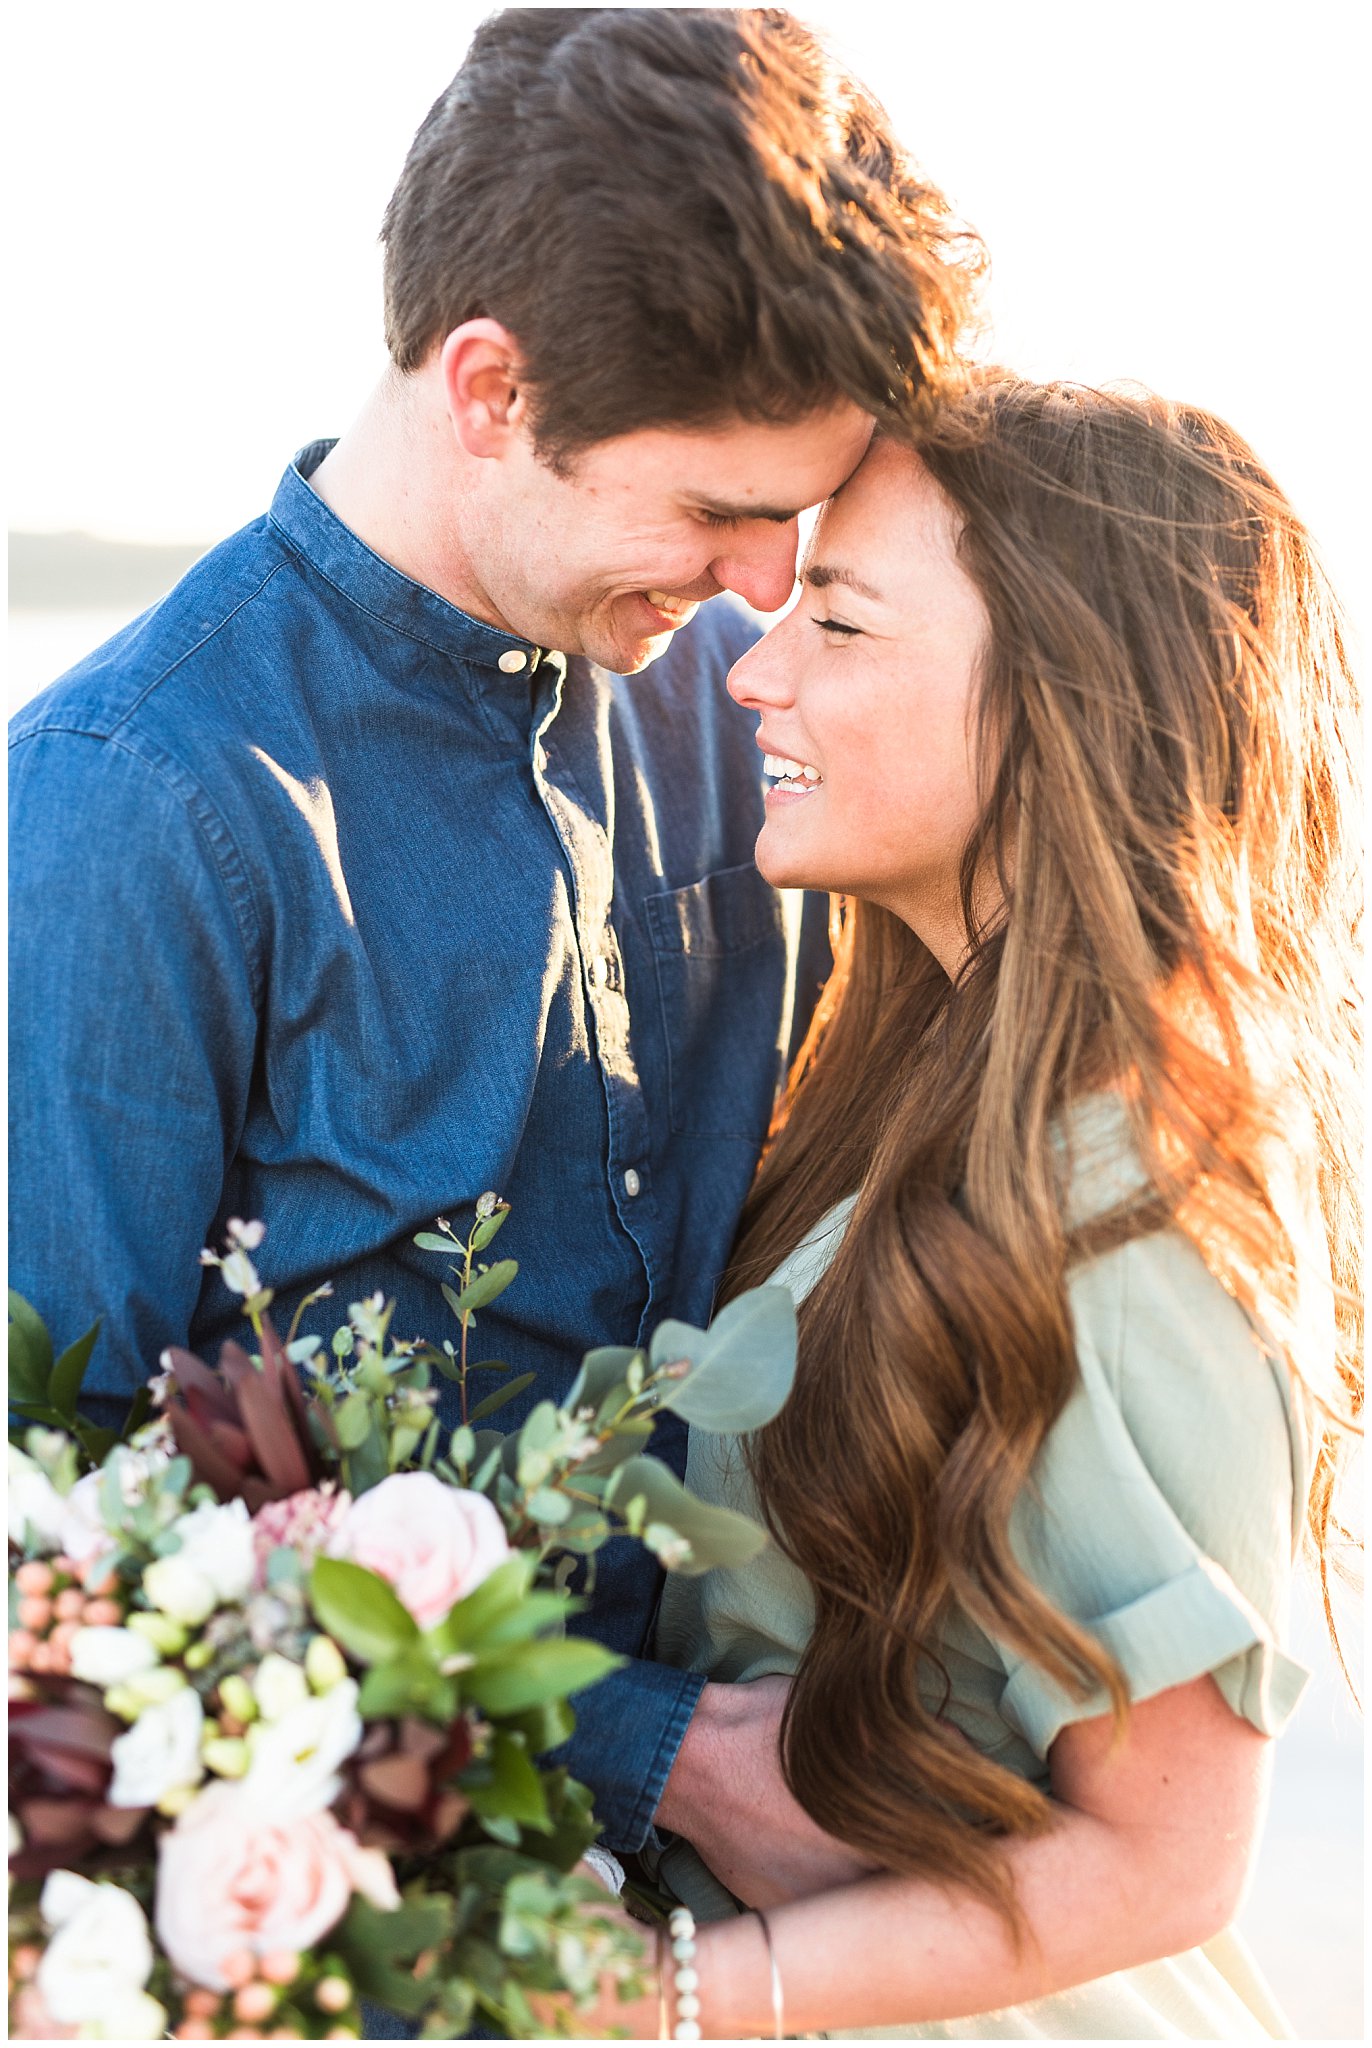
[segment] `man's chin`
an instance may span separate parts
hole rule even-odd
[[[612,673],[629,676],[637,674],[665,654],[675,637],[675,630],[631,641],[605,642],[599,645],[586,645],[583,650],[589,659]]]

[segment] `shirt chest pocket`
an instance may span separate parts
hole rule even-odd
[[[780,898],[751,863],[711,874],[689,886],[646,897],[644,909],[653,952],[667,1054],[669,1109],[674,1134],[744,1138],[761,1147],[782,1075],[781,1023],[788,1006],[788,961]]]

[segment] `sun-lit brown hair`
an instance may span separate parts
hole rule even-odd
[[[580,448],[642,427],[710,424],[727,415],[790,421],[845,396],[876,416],[909,416],[952,374],[984,252],[902,150],[880,105],[796,18],[777,8],[505,8],[479,27],[461,69],[419,129],[383,222],[387,342],[396,367],[412,372],[456,325],[480,315],[500,320],[521,345],[541,455],[562,466]]]
[[[1090,1253],[1169,1224],[1184,1231],[1322,1404],[1324,1440],[1307,1515],[1322,1568],[1331,1544],[1331,1493],[1345,1435],[1330,1418],[1359,1413],[1360,1077],[1355,943],[1361,900],[1355,695],[1334,603],[1300,522],[1250,449],[1219,419],[1149,397],[1033,385],[990,372],[938,423],[921,456],[963,520],[960,554],[990,614],[976,716],[984,809],[961,870],[970,952],[954,982],[896,916],[865,904],[846,906],[831,979],[746,1211],[725,1294],[764,1278],[839,1198],[860,1190],[848,1236],[803,1311],[795,1395],[749,1453],[767,1520],[815,1589],[817,1622],[792,1691],[783,1736],[788,1781],[815,1819],[886,1866],[962,1883],[1014,1912],[995,1835],[1039,1832],[1052,1816],[1042,1793],[974,1749],[920,1697],[952,1607],[1074,1693],[1127,1705],[1122,1677],[1099,1643],[1035,1590],[1007,1538],[1010,1509],[1077,1378],[1065,1276]],[[1131,1204],[1073,1231],[1065,1214],[1064,1107],[1107,1087],[1125,1103],[1148,1186]]]

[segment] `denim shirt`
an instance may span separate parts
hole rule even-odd
[[[11,1279],[64,1343],[104,1318],[88,1383],[92,1413],[113,1421],[173,1342],[213,1359],[223,1338],[242,1334],[238,1303],[196,1256],[235,1214],[268,1225],[257,1263],[283,1329],[304,1293],[330,1278],[337,1298],[307,1311],[302,1329],[330,1335],[349,1303],[378,1290],[395,1302],[395,1337],[457,1334],[439,1289],[445,1263],[411,1243],[440,1214],[465,1227],[483,1190],[511,1201],[498,1252],[520,1260],[520,1277],[477,1323],[475,1352],[537,1377],[499,1419],[513,1428],[536,1400],[563,1396],[587,1347],[644,1339],[665,1316],[705,1322],[789,1052],[810,1011],[824,964],[801,899],[773,892],[751,864],[763,793],[752,720],[728,699],[723,676],[757,630],[729,601],[713,601],[640,679],[626,680],[475,621],[381,560],[335,517],[305,481],[331,444],[314,444],[287,471],[268,515],[206,555],[170,594],[26,707],[11,725]],[[698,1693],[698,1679],[637,1660],[584,1697],[567,1761],[593,1787],[612,1847],[641,1844]],[[636,1660],[660,1584],[652,1559],[621,1540],[602,1552],[588,1630]],[[654,1445],[682,1470],[684,1431]]]

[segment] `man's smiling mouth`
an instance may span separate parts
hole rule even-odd
[[[694,616],[700,600],[687,599],[659,590],[648,590],[639,593],[647,604],[664,619],[675,625],[684,625]]]

